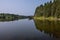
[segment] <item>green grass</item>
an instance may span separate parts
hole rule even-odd
[[[46,20],[53,21],[60,20],[60,18],[52,17],[46,17],[43,16],[39,17],[34,17],[34,19],[42,20]]]

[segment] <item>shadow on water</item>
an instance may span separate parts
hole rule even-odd
[[[36,30],[37,29],[42,32],[43,30],[45,34],[49,34],[49,36],[53,38],[55,40],[60,40],[60,21],[46,21],[48,20],[42,21],[38,20],[34,20],[36,26]]]

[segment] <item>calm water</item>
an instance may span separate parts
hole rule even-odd
[[[9,21],[4,22],[0,22],[0,39],[13,40],[57,40],[58,39],[59,40],[60,38],[60,22],[59,21],[55,21],[49,22],[51,21],[45,21],[35,20],[21,19],[22,20]]]

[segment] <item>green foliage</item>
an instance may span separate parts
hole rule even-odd
[[[43,14],[43,5],[40,5],[40,6],[36,8],[35,15],[36,16],[42,16]]]
[[[3,21],[14,20],[20,19],[27,18],[26,16],[18,15],[6,13],[0,13],[0,21]]]
[[[35,12],[35,16],[38,17],[42,16],[47,17],[53,16],[54,17],[60,18],[60,0],[55,0],[52,2],[53,1],[48,2],[43,5],[41,5],[37,7]]]

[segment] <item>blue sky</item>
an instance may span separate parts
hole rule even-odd
[[[0,0],[0,13],[8,13],[21,15],[34,15],[34,14],[36,7],[48,1],[51,1],[49,0]]]

